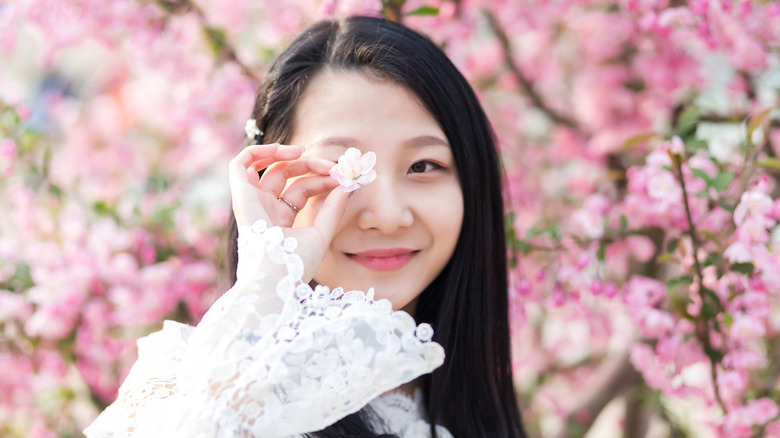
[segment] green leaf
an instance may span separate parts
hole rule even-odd
[[[724,201],[722,201],[717,204],[722,208],[722,209],[729,213],[733,213],[735,209],[735,207],[729,204]]]
[[[719,245],[720,244],[720,240],[717,235],[708,230],[700,230],[699,233],[707,239]]]
[[[726,329],[729,330],[733,322],[733,317],[731,314],[723,312],[723,323]]]
[[[203,30],[210,47],[214,53],[218,55],[221,54],[224,49],[227,45],[227,38],[226,34],[223,29],[208,27],[204,27]]]
[[[628,221],[627,217],[623,214],[621,214],[620,219],[620,230],[621,232],[625,231],[628,227]]]
[[[153,170],[149,175],[147,179],[146,184],[145,190],[148,192],[161,192],[167,190],[171,185],[169,176],[162,172],[158,170]]]
[[[721,171],[712,181],[712,187],[719,193],[724,191],[730,185],[734,178],[734,173],[726,171]]]
[[[633,136],[625,141],[621,148],[622,151],[627,151],[634,148],[636,146],[642,144],[646,142],[660,137],[657,133],[653,132],[648,132]]]
[[[715,317],[716,313],[715,307],[710,303],[706,301],[703,301],[701,307],[701,316],[705,318],[707,320],[711,319]]]
[[[720,308],[721,306],[721,300],[719,296],[712,290],[708,288],[703,288],[703,289],[705,300],[705,301],[709,301],[714,304],[716,308]]]
[[[530,229],[526,234],[525,238],[530,238],[544,234],[548,234],[552,238],[557,240],[559,236],[558,224],[553,224],[549,226],[544,228],[538,228],[535,226]]]
[[[521,252],[525,255],[529,254],[531,251],[531,246],[529,245],[525,242],[520,240],[513,240],[509,242],[510,246],[511,249],[516,250]]]
[[[718,363],[723,359],[724,355],[723,353],[716,349],[710,346],[705,346],[704,348],[704,352],[713,363]]]
[[[425,5],[405,14],[408,16],[435,16],[439,14],[439,8],[434,7]]]
[[[174,249],[170,247],[165,246],[163,247],[158,247],[155,256],[155,262],[160,263],[165,261],[177,254]]]
[[[113,215],[113,209],[106,203],[102,201],[97,202],[93,203],[93,211],[99,216],[109,216]]]
[[[682,138],[682,134],[686,134],[693,129],[700,118],[700,113],[697,107],[692,106],[684,109],[681,113],[677,120],[677,128]]]
[[[58,198],[61,199],[64,197],[64,191],[58,186],[54,184],[50,184],[48,188],[50,193],[51,193]]]
[[[768,117],[775,108],[767,108],[759,113],[755,116],[750,118],[750,120],[747,125],[749,129],[754,130],[762,124]]]
[[[773,157],[771,157],[757,162],[756,165],[765,168],[777,171],[780,171],[780,159]]]
[[[32,278],[30,266],[26,263],[22,262],[17,262],[15,265],[15,269],[13,275],[4,282],[0,281],[0,287],[14,293],[21,293],[33,287],[35,284]]]
[[[714,252],[713,253],[709,253],[706,258],[702,261],[702,266],[706,267],[709,266],[714,265],[720,262],[721,258],[719,254],[718,254]]]
[[[752,275],[755,268],[753,264],[749,262],[743,262],[741,263],[735,263],[731,265],[731,270],[745,275]]]
[[[661,253],[656,257],[655,262],[659,264],[665,263],[668,262],[674,262],[678,261],[678,259],[674,254],[668,253]]]
[[[685,143],[686,151],[692,154],[699,150],[708,148],[708,144],[707,141],[700,139],[693,139],[689,140]]]
[[[678,246],[679,242],[679,238],[671,238],[667,244],[667,251],[671,253],[675,252]]]
[[[702,291],[702,310],[701,314],[706,320],[713,319],[722,308],[720,297],[713,291],[705,287]]]
[[[690,275],[681,275],[683,276],[676,277],[667,281],[666,286],[667,284],[667,290],[671,292],[675,290],[679,286],[685,284],[689,284],[693,282],[693,277]]]
[[[700,169],[694,168],[690,169],[693,174],[701,179],[706,183],[708,187],[712,186],[713,182],[711,178],[707,173]]]
[[[505,216],[504,227],[505,225],[505,232],[508,239],[516,239],[516,231],[514,227],[514,223],[516,219],[516,213],[511,211]]]
[[[690,300],[686,298],[678,296],[671,296],[670,302],[672,309],[678,314],[684,318],[692,321],[696,318],[689,314],[687,310],[687,307],[690,302]]]
[[[597,257],[599,261],[603,262],[605,260],[606,252],[606,243],[602,242],[601,242],[598,249],[597,253]]]
[[[746,134],[748,141],[752,141],[752,135],[754,131],[760,127],[769,116],[774,109],[775,108],[767,108],[749,119],[746,126],[747,133]]]
[[[668,165],[663,165],[661,168],[661,169],[669,172],[674,173],[673,169]]]
[[[173,218],[175,212],[178,207],[179,206],[174,204],[156,209],[151,215],[151,219],[154,224],[162,226],[165,230],[169,230],[175,228],[175,222]]]

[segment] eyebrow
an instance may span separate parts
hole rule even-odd
[[[433,145],[442,146],[449,148],[450,146],[448,142],[436,136],[428,135],[421,135],[404,141],[403,146],[409,148],[416,148]],[[314,147],[328,146],[333,146],[354,147],[358,148],[360,143],[355,139],[348,137],[329,137],[316,142],[315,142]]]
[[[435,145],[443,146],[449,148],[450,146],[448,142],[438,137],[430,135],[422,135],[411,139],[404,142],[405,146],[412,148],[416,148],[424,146]]]

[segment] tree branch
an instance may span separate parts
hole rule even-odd
[[[515,61],[512,55],[511,45],[508,36],[501,26],[493,13],[486,9],[482,10],[487,19],[490,27],[498,39],[503,49],[504,59],[506,64],[509,69],[517,79],[523,91],[531,101],[533,105],[545,113],[553,121],[557,124],[563,125],[575,130],[582,132],[577,123],[573,120],[563,115],[559,114],[551,108],[544,102],[539,94],[534,90],[533,85],[525,76]]]
[[[633,386],[641,383],[641,377],[631,364],[629,360],[630,355],[627,349],[622,354],[604,362],[596,372],[596,376],[592,385],[593,390],[585,393],[578,402],[574,403],[574,407],[564,421],[565,426],[555,438],[568,438],[570,430],[577,430],[583,435],[587,432],[603,409],[614,397]]]
[[[209,43],[217,54],[218,59],[222,59],[234,63],[239,66],[243,74],[259,84],[261,79],[259,75],[239,58],[235,49],[227,39],[223,31],[217,28],[210,26],[203,10],[193,0],[179,0],[175,1],[167,0],[156,0],[157,4],[165,10],[168,14],[175,15],[184,14],[190,12],[194,13],[198,20]]]
[[[680,154],[670,153],[670,156],[675,167],[675,175],[680,183],[688,227],[688,234],[691,239],[692,253],[694,264],[694,272],[702,307],[696,320],[696,330],[697,336],[702,343],[704,350],[708,357],[710,364],[710,374],[712,381],[715,398],[722,411],[726,413],[727,411],[721,397],[717,382],[717,362],[712,356],[713,349],[711,344],[709,322],[704,314],[704,307],[710,300],[707,295],[705,287],[703,283],[703,271],[698,257],[699,243],[695,226],[693,222],[691,211],[682,168],[682,158]]]

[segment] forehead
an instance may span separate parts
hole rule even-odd
[[[368,134],[378,127],[394,126],[399,129],[423,131],[422,134],[443,134],[437,121],[424,106],[411,90],[388,79],[380,78],[369,72],[327,69],[316,74],[308,82],[295,108],[293,127],[293,134],[306,134],[312,129],[329,131],[330,135],[345,135],[344,130],[357,132],[364,131]]]

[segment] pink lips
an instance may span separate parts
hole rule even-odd
[[[387,248],[385,249],[377,249],[356,253],[347,253],[348,257],[365,267],[377,271],[393,271],[401,268],[406,265],[417,252],[413,250],[405,248]]]

